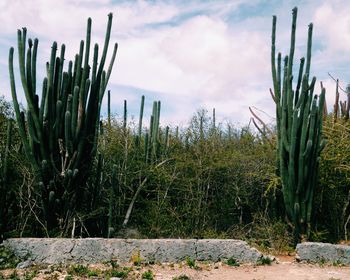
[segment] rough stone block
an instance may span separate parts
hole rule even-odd
[[[5,240],[4,246],[11,250],[20,258],[24,260],[28,260],[34,263],[54,264],[61,263],[96,263],[115,259],[121,262],[130,262],[133,256],[139,256],[142,261],[169,262],[178,262],[188,258],[199,260],[209,260],[216,261],[232,257],[241,262],[249,262],[256,263],[262,255],[256,249],[249,247],[246,242],[238,240],[224,240],[206,239],[202,240],[190,239],[110,239],[96,238],[76,239],[54,238],[16,238]]]
[[[237,240],[225,240],[207,239],[197,240],[197,260],[208,260],[217,261],[225,259],[233,258],[241,262],[249,262],[256,263],[263,255],[254,248],[249,247],[245,241]]]
[[[350,265],[350,246],[346,245],[336,245],[327,243],[309,242],[305,242],[297,245],[296,250],[297,254],[297,258],[301,261],[320,262],[340,263],[343,264]]]

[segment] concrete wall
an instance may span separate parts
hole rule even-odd
[[[219,240],[205,239],[201,240],[191,239],[109,239],[97,238],[75,239],[53,238],[14,238],[4,241],[4,246],[10,249],[19,257],[34,263],[44,263],[48,264],[76,262],[77,263],[95,263],[115,259],[121,262],[126,262],[130,261],[131,257],[140,253],[140,257],[145,261],[176,262],[189,258],[197,260],[209,260],[216,261],[230,258],[232,257],[241,262],[256,263],[263,255],[255,249],[248,246],[246,242],[238,240]]]

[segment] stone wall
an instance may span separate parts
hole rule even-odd
[[[297,255],[297,259],[301,261],[318,262],[324,262],[336,264],[343,264],[350,265],[350,245],[336,245],[327,243],[307,242],[303,242],[305,243],[298,244],[296,248]]]
[[[96,263],[106,261],[113,259],[122,262],[126,262],[130,261],[132,256],[140,255],[141,259],[145,261],[166,262],[177,262],[189,258],[197,260],[207,260],[216,261],[231,258],[235,258],[237,261],[245,263],[256,263],[263,255],[255,249],[250,247],[244,241],[228,239],[222,240],[205,239],[201,240],[191,239],[109,239],[97,238],[75,239],[53,238],[14,238],[4,241],[3,245],[14,252],[21,259],[26,260],[32,263],[52,264],[63,263]]]

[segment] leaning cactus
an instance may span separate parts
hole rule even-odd
[[[311,59],[312,31],[313,25],[309,24],[306,64],[304,58],[301,59],[298,77],[295,90],[293,87],[293,63],[295,44],[296,23],[297,15],[297,8],[293,8],[293,14],[290,51],[289,56],[284,57],[284,64],[282,69],[281,54],[279,53],[277,57],[277,70],[276,67],[275,42],[276,26],[276,16],[273,17],[272,34],[272,49],[271,53],[273,86],[274,90],[273,98],[276,104],[277,133],[278,133],[278,149],[279,170],[282,181],[282,189],[287,217],[293,223],[296,238],[300,241],[301,235],[309,236],[314,192],[317,185],[318,178],[319,156],[325,144],[324,140],[322,140],[322,128],[323,110],[325,99],[325,89],[323,88],[319,97],[313,93],[316,80],[315,76],[309,83]]]
[[[112,23],[112,14],[109,14],[104,46],[100,60],[98,61],[99,45],[95,44],[93,52],[92,68],[89,64],[91,32],[91,18],[87,22],[86,40],[80,42],[80,49],[73,62],[69,60],[68,69],[64,72],[65,52],[65,45],[61,46],[60,55],[57,54],[57,43],[53,42],[50,60],[46,65],[47,75],[43,80],[41,101],[36,91],[36,61],[38,46],[38,40],[28,39],[28,47],[26,51],[26,28],[18,31],[18,51],[20,76],[27,104],[26,114],[20,110],[17,98],[13,63],[14,47],[9,50],[9,69],[13,102],[20,135],[25,153],[37,175],[37,179],[41,192],[42,207],[47,225],[49,229],[57,226],[59,218],[62,223],[61,227],[66,227],[74,215],[75,210],[80,207],[81,199],[84,195],[84,186],[89,175],[96,152],[96,147],[101,104],[108,81],[110,77],[117,50],[117,44],[115,44],[110,64],[107,71],[104,70],[109,43]]]

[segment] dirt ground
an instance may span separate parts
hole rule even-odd
[[[143,278],[143,274],[147,271],[152,271],[154,280],[173,280],[174,278],[180,280],[236,280],[261,280],[266,279],[299,280],[350,280],[350,266],[328,265],[300,263],[295,262],[292,257],[282,257],[270,265],[241,265],[237,267],[233,267],[223,263],[196,263],[196,268],[190,268],[186,263],[174,264],[164,264],[136,266],[129,264],[124,267],[119,267],[118,269],[129,269],[126,279],[153,279],[151,278]],[[16,274],[18,278],[13,278],[14,270],[6,270],[0,271],[0,279],[47,279],[45,280],[64,279],[68,274],[69,268],[65,268],[54,266],[49,267],[42,267],[30,268],[23,270],[16,270]],[[75,275],[71,273],[73,279],[109,279],[107,271],[111,269],[110,265],[106,264],[100,264],[96,265],[87,265],[89,271],[99,271],[99,275],[93,276],[85,272],[85,275]]]
[[[207,271],[200,271],[190,270],[187,268],[180,270],[156,269],[156,275],[155,279],[164,280],[171,280],[174,276],[178,276],[184,274],[195,280],[209,279],[212,280],[255,280],[272,279],[295,280],[350,280],[350,267],[333,267],[327,266],[321,267],[317,265],[301,264],[286,262],[278,264],[273,264],[269,266],[247,266],[233,267],[225,266]]]

